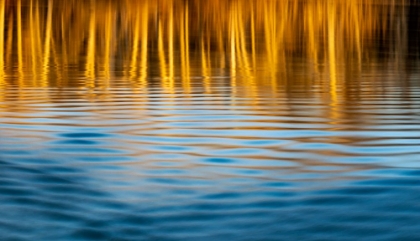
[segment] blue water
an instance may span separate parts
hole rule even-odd
[[[1,91],[11,99],[2,102],[0,152],[0,201],[1,205],[0,234],[3,240],[277,240],[307,239],[312,240],[403,240],[420,238],[420,125],[418,88],[411,88],[410,102],[398,88],[390,88],[389,92],[377,96],[361,91],[362,100],[349,103],[343,100],[334,108],[313,97],[284,98],[272,96],[263,89],[257,98],[258,106],[250,105],[254,99],[232,95],[233,87],[214,88],[210,95],[197,85],[188,96],[182,95],[182,90],[174,94],[166,94],[163,89],[153,88],[147,90],[109,89],[107,99],[85,99],[86,90],[68,88],[28,89],[6,88]],[[17,101],[12,97],[22,93],[28,96],[24,101]],[[273,95],[282,95],[283,89]],[[38,92],[48,93],[48,98]]]

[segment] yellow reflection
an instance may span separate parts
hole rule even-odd
[[[113,5],[112,7],[110,2],[109,4],[108,2],[105,14],[105,26],[104,24],[105,31],[105,35],[104,40],[105,38],[104,57],[104,63],[103,65],[105,81],[104,82],[104,87],[108,87],[108,82],[110,78],[112,73],[111,70],[112,66],[111,64],[113,53],[113,45],[112,45],[114,38],[115,24],[115,20],[113,14],[114,16]]]
[[[4,85],[4,41],[5,35],[4,37],[5,25],[5,0],[0,0],[0,86]]]
[[[249,87],[246,95],[256,100],[260,87],[265,86],[275,90],[293,80],[289,77],[297,72],[289,65],[302,58],[309,64],[300,70],[328,89],[329,100],[339,100],[339,85],[346,80],[343,65],[356,65],[359,73],[364,62],[375,58],[373,37],[390,33],[391,16],[403,16],[403,6],[393,3],[378,5],[369,0],[342,1],[338,0],[299,1],[289,0],[243,1],[208,0],[198,1],[150,0],[128,1],[99,0],[81,1],[23,0],[10,1],[0,0],[0,72],[2,84],[6,75],[14,76],[12,65],[16,67],[20,80],[19,85],[41,86],[58,85],[58,81],[72,79],[71,75],[83,76],[84,81],[71,81],[65,84],[89,88],[100,87],[107,88],[113,85],[113,77],[127,79],[127,85],[144,88],[157,79],[164,88],[171,92],[178,86],[182,86],[185,92],[190,92],[193,85],[200,84],[209,92],[215,77],[230,76],[230,84],[234,89],[240,85]],[[407,27],[402,19],[399,28]],[[405,38],[403,34],[398,43],[403,43]]]
[[[149,16],[148,18],[149,13],[148,8],[149,10],[149,5],[147,1],[142,7],[141,15],[142,25],[140,32],[141,32],[142,38],[141,42],[142,44],[140,57],[141,55],[140,68],[140,75],[139,79],[141,84],[141,86],[146,87],[147,85],[148,65],[147,67],[148,60],[147,62],[148,54],[148,26],[149,26],[148,22]]]
[[[17,12],[17,47],[18,67],[18,75],[20,80],[23,78],[23,62],[22,35],[22,17],[21,4],[21,0],[17,0],[17,8],[16,6]],[[20,85],[22,85],[24,84],[20,81]]]
[[[190,84],[190,75],[189,77],[190,72],[189,67],[190,67],[189,58],[190,51],[189,50],[189,45],[190,41],[189,36],[189,12],[188,5],[185,5],[182,9],[182,14],[180,20],[180,36],[181,54],[180,52],[181,58],[181,76],[183,84],[184,90],[187,94],[188,92],[189,94],[191,85]]]
[[[334,0],[330,0],[328,6],[327,4],[328,12],[328,52],[329,60],[330,82],[330,92],[332,101],[335,102],[337,98],[337,78],[336,67],[337,69],[336,62],[336,49],[335,44],[336,46],[335,40],[336,42],[335,23],[336,19],[334,6],[335,2]]]
[[[95,53],[96,47],[96,9],[95,0],[90,1],[91,5],[90,6],[91,12],[89,24],[88,44],[86,66],[86,71],[85,76],[86,74],[87,79],[86,83],[87,87],[92,88],[95,86],[95,71],[96,51]]]
[[[47,81],[49,69],[50,69],[50,61],[49,63],[50,57],[50,46],[51,42],[52,22],[52,21],[53,0],[48,0],[48,10],[46,24],[46,31],[44,41],[43,65],[42,82],[41,86],[43,87],[47,87],[48,85]]]

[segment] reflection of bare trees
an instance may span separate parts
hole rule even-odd
[[[132,119],[150,118],[146,115],[151,101],[149,85],[162,87],[169,101],[188,100],[188,95],[179,97],[179,89],[189,94],[195,84],[199,84],[208,93],[223,96],[223,107],[242,105],[245,109],[252,108],[257,115],[279,115],[292,117],[288,124],[292,125],[298,122],[303,113],[314,111],[325,119],[318,121],[320,126],[327,124],[332,131],[361,126],[374,126],[376,117],[374,113],[354,111],[370,101],[362,99],[368,97],[375,98],[386,91],[387,81],[403,81],[408,72],[404,69],[411,63],[410,58],[418,52],[419,34],[410,30],[419,28],[418,5],[407,7],[404,1],[374,4],[369,0],[309,0],[305,1],[287,0],[136,0],[92,0],[88,1],[72,0],[61,1],[47,0],[0,0],[0,109],[4,109],[11,113],[36,113],[43,110],[30,101],[54,102],[69,99],[87,99],[93,103],[102,101],[109,106],[122,104],[118,102],[122,94],[106,90],[115,85],[131,88],[137,94],[124,96],[124,101],[130,98],[135,105],[131,107]],[[50,86],[86,87],[80,91],[51,90],[47,88],[25,89],[23,87],[46,87]],[[358,138],[330,138],[322,141],[350,145],[358,142]],[[91,111],[98,115],[98,120],[110,119],[106,109]],[[410,100],[410,84],[408,80],[402,97]],[[337,155],[341,153],[328,150],[317,154],[328,156]],[[212,86],[231,85],[230,92]],[[302,143],[314,141],[310,137],[296,140]],[[214,103],[220,105],[221,98],[214,98]],[[396,78],[394,74],[401,74],[404,78]],[[300,103],[311,100],[315,103]],[[9,86],[9,91],[1,91]]]
[[[170,89],[175,86],[174,77],[178,76],[185,88],[189,89],[191,76],[204,76],[204,85],[211,86],[208,76],[231,75],[233,85],[238,85],[236,76],[246,76],[247,85],[256,87],[260,85],[276,86],[290,74],[289,58],[304,57],[307,61],[304,69],[298,70],[328,81],[326,85],[333,99],[337,92],[337,83],[345,77],[344,63],[347,69],[361,71],[362,63],[374,60],[377,36],[390,36],[394,44],[388,45],[395,58],[392,63],[401,63],[407,50],[407,23],[407,11],[402,3],[374,4],[369,1],[356,0],[348,1],[329,0],[300,2],[292,0],[235,1],[184,1],[168,0],[116,1],[100,0],[82,1],[20,0],[12,1],[0,0],[0,66],[1,76],[17,76],[21,85],[34,86],[65,85],[75,70],[80,71],[79,77],[87,79],[84,83],[87,87],[108,86],[113,75],[125,77],[137,86],[146,86],[150,77],[159,77],[163,87]],[[3,84],[7,84],[2,77]]]

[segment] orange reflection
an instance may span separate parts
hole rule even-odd
[[[374,36],[387,34],[390,28],[391,16],[397,16],[399,11],[403,14],[403,3],[392,3],[375,6],[372,1],[360,0],[347,1],[331,0],[311,1],[277,0],[257,1],[224,0],[190,1],[160,0],[121,1],[101,0],[78,1],[26,0],[8,1],[0,0],[0,62],[1,86],[6,85],[4,76],[15,76],[14,68],[8,68],[15,65],[20,79],[19,85],[41,87],[67,85],[91,88],[98,87],[108,88],[113,86],[112,78],[127,78],[127,84],[136,87],[145,87],[151,83],[151,79],[159,78],[162,86],[169,91],[181,86],[188,93],[198,78],[209,92],[212,85],[212,78],[229,76],[233,87],[241,85],[249,87],[247,95],[256,97],[259,88],[266,86],[274,90],[286,84],[294,72],[289,65],[297,58],[305,59],[309,64],[302,70],[326,88],[326,92],[333,101],[339,99],[338,86],[345,76],[343,66],[356,66],[360,74],[363,62],[376,58],[371,47],[375,44],[372,40]],[[73,81],[75,74],[80,81]]]

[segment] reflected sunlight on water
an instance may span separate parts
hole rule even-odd
[[[0,239],[5,240],[264,240],[332,240],[419,239],[420,162],[420,85],[418,16],[419,8],[415,1],[321,0],[182,1],[174,0],[111,1],[0,0],[0,71],[0,203],[3,208],[0,220]]]

